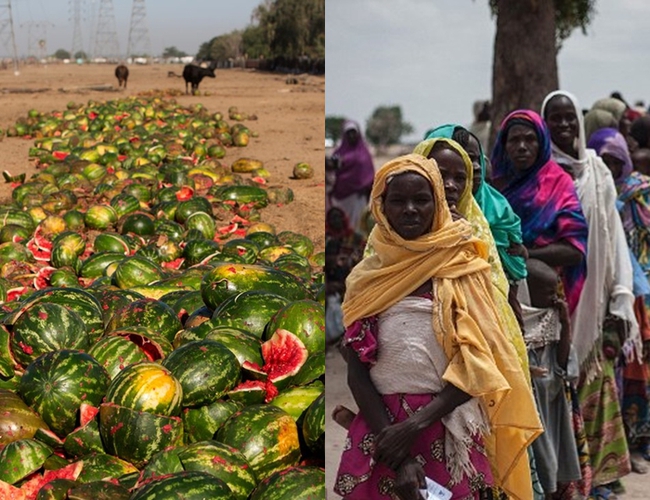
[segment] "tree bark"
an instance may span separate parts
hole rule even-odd
[[[558,88],[558,78],[556,54],[554,0],[498,0],[497,26],[494,49],[492,92],[492,127],[489,144],[493,144],[501,122],[509,112],[524,108],[539,112],[544,97],[550,92]]]

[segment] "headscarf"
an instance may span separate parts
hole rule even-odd
[[[506,198],[517,215],[521,218],[523,244],[529,248],[545,246],[562,241],[570,244],[586,256],[588,229],[572,179],[551,157],[551,146],[550,135],[546,126],[540,115],[530,110],[516,110],[508,115],[502,122],[491,157],[494,182]],[[529,169],[520,172],[516,169],[507,155],[505,144],[510,127],[518,124],[528,126],[535,131],[539,146],[537,159]],[[576,308],[586,277],[586,258],[579,265],[563,267],[561,274],[568,305],[571,312]]]
[[[625,114],[627,107],[625,103],[618,99],[612,97],[597,100],[586,114],[584,118],[585,140],[588,141],[593,133],[600,128],[619,128],[619,124]],[[582,113],[578,109],[580,116]]]
[[[532,498],[530,474],[526,449],[542,431],[531,394],[512,348],[501,331],[492,299],[492,290],[487,272],[489,267],[485,260],[485,245],[471,236],[472,230],[468,223],[462,220],[453,221],[446,203],[442,179],[435,162],[414,153],[389,161],[377,173],[371,195],[371,209],[376,222],[369,239],[375,253],[362,261],[352,270],[346,282],[346,295],[343,303],[344,321],[346,326],[360,319],[381,313],[404,298],[428,280],[435,278],[433,317],[434,332],[450,362],[442,378],[472,396],[480,398],[491,425],[491,434],[485,437],[488,454],[493,462],[496,481],[506,492],[518,499]],[[421,175],[430,182],[435,200],[435,211],[431,231],[414,240],[404,240],[390,227],[383,210],[383,196],[389,178],[405,172],[413,172]]]
[[[637,142],[640,148],[646,148],[650,147],[650,115],[645,115],[634,120],[631,126],[630,134]]]
[[[521,221],[519,217],[513,210],[506,198],[485,180],[486,166],[483,148],[480,141],[475,135],[468,131],[476,139],[479,146],[479,160],[481,168],[481,185],[473,196],[489,224],[504,270],[511,279],[517,281],[525,278],[527,274],[525,259],[522,257],[510,255],[507,251],[511,243],[522,243],[521,226]],[[447,124],[433,129],[427,135],[425,139],[432,139],[438,137],[452,139],[455,131],[463,126],[452,124]],[[472,186],[469,180],[467,185]]]
[[[603,154],[608,154],[623,162],[623,167],[618,177],[614,179],[616,186],[620,187],[627,177],[631,174],[633,167],[626,140],[618,130],[611,128],[604,128],[596,131],[591,137],[587,145],[589,148],[595,150],[598,155],[602,157]]]
[[[340,146],[334,151],[333,156],[339,157],[339,167],[336,173],[336,179],[331,194],[334,198],[343,199],[355,193],[363,191],[371,186],[374,178],[374,166],[370,152],[363,138],[359,125],[354,121],[350,120],[346,120],[343,125],[343,132]],[[351,144],[347,137],[346,132],[353,129],[359,133],[359,139],[356,145]]]
[[[563,151],[556,144],[552,145],[553,159],[571,173],[589,230],[587,245],[587,276],[576,308],[572,316],[573,345],[586,381],[592,380],[600,371],[600,355],[604,320],[608,313],[630,322],[630,339],[638,337],[638,325],[634,314],[633,277],[630,255],[620,217],[616,205],[617,193],[614,181],[608,168],[594,150],[586,148],[584,127],[580,114],[580,105],[576,97],[565,91],[554,91],[546,97],[542,105],[542,115],[546,115],[547,104],[556,96],[562,96],[569,99],[578,118],[578,127],[575,147],[577,158]],[[622,137],[624,149],[626,144]],[[612,99],[620,104],[620,100]]]

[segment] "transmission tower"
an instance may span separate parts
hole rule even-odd
[[[47,32],[48,26],[55,26],[51,23],[42,21],[39,22],[29,21],[20,25],[21,28],[27,25],[28,39],[28,44],[27,57],[36,57],[39,61],[47,55],[43,52],[46,48]]]
[[[104,57],[108,59],[120,59],[120,54],[119,44],[116,29],[116,25],[112,2],[112,0],[100,0],[94,52],[94,57]]]
[[[11,0],[7,1],[0,1],[0,39],[5,50],[5,56],[10,55],[13,59],[14,72],[17,76],[19,74],[18,65],[18,58],[11,7]]]
[[[151,56],[151,45],[146,20],[146,15],[145,0],[134,0],[133,4],[127,51],[126,56],[131,58],[135,55],[144,55]]]
[[[72,13],[73,27],[73,37],[71,53],[71,57],[75,60],[75,55],[79,52],[83,52],[83,43],[81,27],[82,23],[81,14],[81,0],[71,0]]]

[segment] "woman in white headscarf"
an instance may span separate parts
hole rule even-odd
[[[604,344],[612,338],[620,342],[628,356],[639,348],[639,329],[634,311],[633,272],[624,231],[616,206],[617,191],[610,171],[593,150],[587,149],[581,109],[575,97],[568,92],[557,91],[549,94],[544,100],[541,112],[551,132],[553,159],[572,175],[589,229],[587,252],[587,278],[577,306],[572,316],[573,343],[581,368],[579,394],[588,442],[593,476],[592,484],[595,496],[601,493],[597,489],[619,479],[630,472],[629,450],[627,446],[614,374],[615,357],[610,360],[604,353]]]

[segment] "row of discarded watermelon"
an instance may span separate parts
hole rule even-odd
[[[32,152],[42,170],[26,183],[18,178],[11,205],[0,207],[0,298],[4,299],[0,344],[0,387],[8,409],[0,417],[0,497],[33,498],[170,498],[181,490],[190,498],[324,498],[324,327],[322,253],[314,254],[313,242],[296,231],[279,232],[259,220],[268,203],[289,203],[293,194],[282,186],[272,192],[264,183],[263,166],[244,158],[227,167],[196,145],[214,141],[220,120],[202,107],[185,108],[160,100],[131,99],[86,105],[58,114],[29,116],[27,134],[39,137]],[[241,177],[252,170],[255,180]]]

